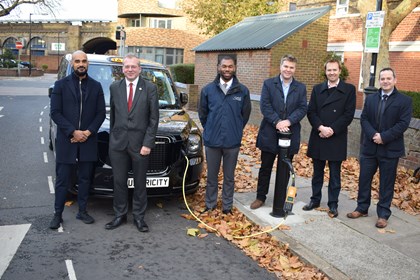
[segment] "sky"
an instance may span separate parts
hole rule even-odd
[[[36,15],[41,13],[32,5],[21,5],[19,10],[14,10],[9,16],[1,17],[1,20],[29,20],[30,13],[32,13],[31,19],[36,20],[100,20],[117,21],[117,0],[59,0],[60,6],[54,10],[56,17],[52,14],[46,15]]]

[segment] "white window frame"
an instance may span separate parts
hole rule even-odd
[[[348,14],[349,6],[349,0],[337,0],[336,5],[336,15],[346,15]]]
[[[149,21],[149,27],[152,28],[161,28],[163,27],[159,27],[159,23],[163,21],[165,26],[164,29],[172,29],[172,19],[158,18],[150,18]]]

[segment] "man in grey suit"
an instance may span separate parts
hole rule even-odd
[[[109,155],[113,169],[114,185],[114,195],[113,206],[115,214],[115,218],[110,222],[105,225],[106,229],[110,230],[118,227],[127,220],[128,204],[128,191],[127,182],[129,169],[132,168],[134,174],[133,211],[134,224],[140,232],[145,232],[149,231],[148,225],[145,223],[144,218],[147,205],[146,177],[151,149],[155,146],[155,138],[158,126],[159,118],[159,105],[156,85],[143,79],[140,75],[141,71],[140,60],[133,54],[129,54],[125,56],[123,63],[123,72],[126,78],[115,82],[110,87],[110,128]]]

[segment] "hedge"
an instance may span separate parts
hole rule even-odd
[[[420,119],[420,92],[415,92],[399,90],[402,93],[406,95],[411,97],[413,101],[413,113],[412,117],[415,118]]]
[[[193,64],[176,64],[174,65],[170,65],[169,68],[172,75],[173,79],[177,82],[188,84],[194,84],[194,69],[195,65]]]

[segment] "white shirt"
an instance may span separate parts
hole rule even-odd
[[[226,83],[227,84],[226,89],[226,90],[230,90],[229,89],[231,86],[233,82],[233,78],[227,82],[225,82],[221,77],[220,79],[220,83],[222,86]]]
[[[126,87],[127,85],[126,89],[127,103],[128,101],[130,89],[130,83],[134,84],[133,85],[133,101],[134,99],[134,98],[136,90],[137,84],[139,79],[138,77],[132,82],[131,82],[126,79]]]

